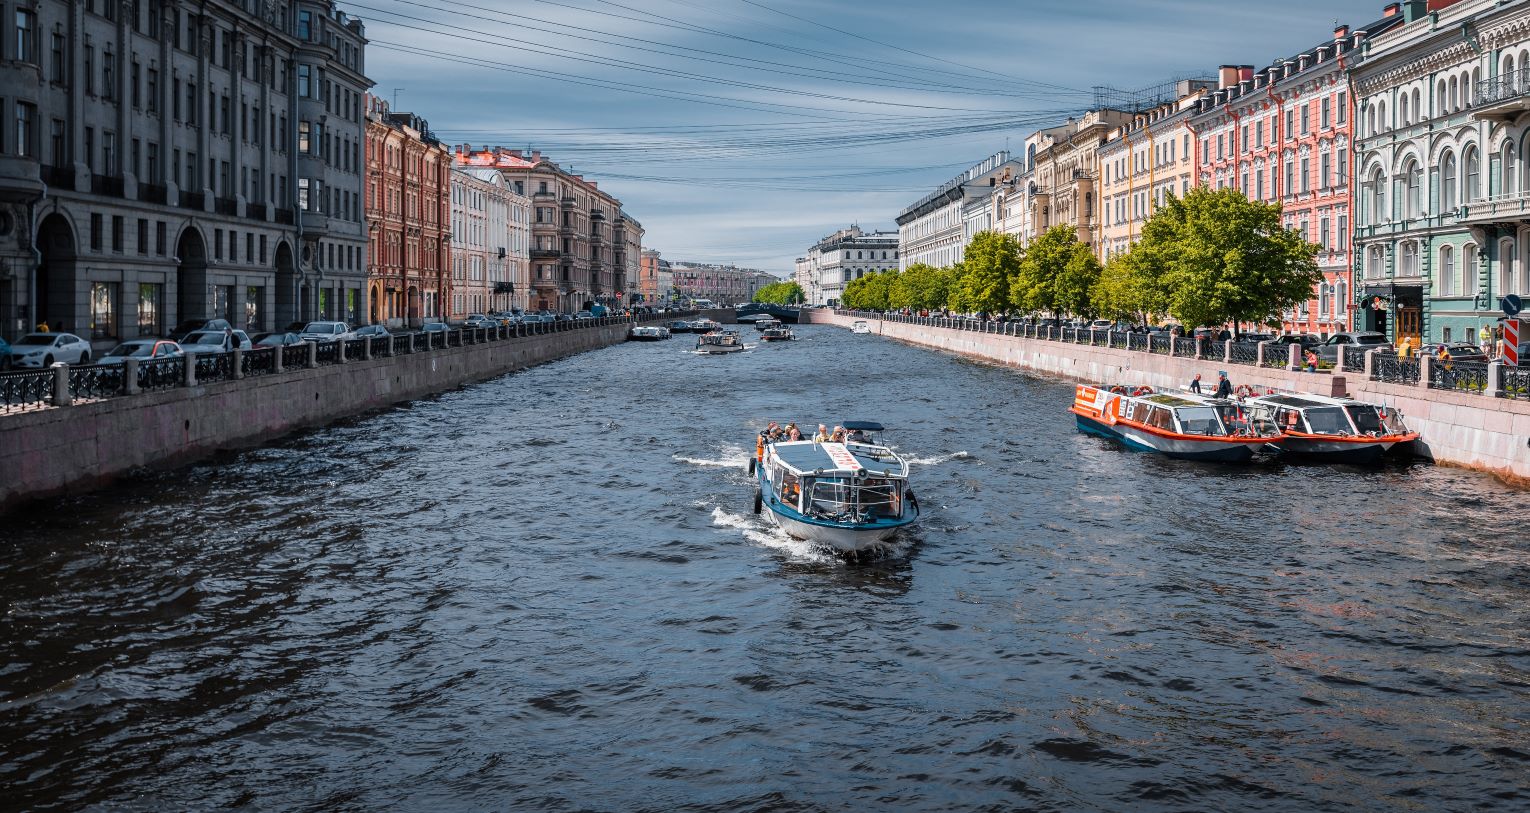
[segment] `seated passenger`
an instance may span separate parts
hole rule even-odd
[[[846,436],[846,442],[865,443],[869,443],[869,438],[862,430],[856,429],[848,432]]]
[[[830,434],[825,424],[819,424],[813,439],[815,443],[829,442]]]
[[[795,423],[789,423],[786,428],[786,439],[793,442],[802,440],[802,435]]]
[[[845,430],[840,426],[836,425],[830,437],[831,442],[838,443],[843,443],[845,440]]]

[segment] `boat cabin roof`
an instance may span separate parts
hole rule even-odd
[[[1255,402],[1273,406],[1298,409],[1325,407],[1373,406],[1364,402],[1344,398],[1336,398],[1312,394],[1276,394],[1264,396],[1254,399]]]
[[[859,444],[800,442],[775,443],[771,447],[776,458],[796,475],[847,477],[859,474],[892,477],[907,477],[907,467],[903,461],[884,447]]]
[[[845,421],[840,424],[844,429],[851,431],[858,430],[862,431],[879,432],[885,431],[884,426],[877,422],[871,421]]]
[[[1207,405],[1206,401],[1194,400],[1176,395],[1164,393],[1158,393],[1142,396],[1139,400],[1168,408],[1200,406]]]

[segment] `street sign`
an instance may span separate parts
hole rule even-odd
[[[1523,305],[1521,298],[1514,294],[1507,294],[1501,298],[1500,303],[1501,309],[1506,316],[1512,317],[1516,316],[1521,312]]]
[[[1517,367],[1518,363],[1519,331],[1520,323],[1515,317],[1504,320],[1503,351],[1501,362],[1506,366]]]

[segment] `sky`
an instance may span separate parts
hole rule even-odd
[[[1218,64],[1266,65],[1331,38],[1336,22],[1358,27],[1381,17],[1381,0],[1293,0],[1279,4],[1246,0],[987,0],[503,0],[341,0],[341,8],[364,21],[368,38],[367,73],[395,111],[419,113],[444,143],[534,149],[612,192],[645,228],[644,245],[672,260],[740,264],[787,277],[795,260],[823,236],[855,223],[867,230],[894,230],[897,213],[965,168],[1091,106],[1096,85],[1133,91],[1185,76],[1214,74]]]

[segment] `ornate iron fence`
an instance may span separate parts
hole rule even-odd
[[[279,348],[282,355],[283,369],[306,367],[308,356],[307,345],[303,343],[291,345],[286,345]]]
[[[96,399],[113,397],[123,393],[123,368],[118,365],[87,365],[85,366],[70,366],[69,371],[69,390],[74,399]]]
[[[1264,367],[1284,369],[1289,366],[1289,344],[1269,343],[1264,345]]]
[[[1258,365],[1258,343],[1238,342],[1232,344],[1230,359],[1232,363],[1250,365]]]
[[[1501,386],[1499,392],[1500,397],[1518,400],[1525,399],[1530,399],[1530,369],[1505,366],[1501,368]]]
[[[1118,349],[1130,349],[1129,343],[1134,334],[1116,331],[1112,331],[1108,334],[1109,340],[1109,346]]]
[[[1479,394],[1487,388],[1487,362],[1477,362],[1453,361],[1443,363],[1431,360],[1429,388],[1442,389]]]
[[[0,410],[10,412],[50,403],[52,399],[55,374],[50,368],[38,371],[12,372],[0,373]]]
[[[231,353],[208,353],[195,355],[196,374],[197,382],[202,383],[231,379],[233,374]]]
[[[365,358],[366,348],[369,340],[364,338],[345,340],[344,347],[347,360],[355,360]]]
[[[1344,365],[1346,370],[1363,370],[1366,349],[1361,347],[1355,347],[1343,346],[1341,350],[1344,360]]]
[[[1173,337],[1173,355],[1179,357],[1194,358],[1197,354],[1197,340],[1192,338],[1178,337]]]
[[[1381,354],[1377,353],[1374,357],[1371,379],[1382,382],[1412,385],[1417,385],[1420,377],[1420,365],[1418,359],[1404,359],[1391,354]]]
[[[1147,338],[1147,350],[1151,353],[1156,353],[1169,354],[1172,344],[1169,336],[1161,334],[1149,334]]]
[[[318,364],[329,364],[338,362],[339,343],[333,341],[317,343],[316,348],[316,359]]]
[[[365,340],[370,342],[373,356],[383,355],[389,353],[393,343],[393,337],[375,337]]]
[[[245,376],[255,376],[275,373],[275,362],[276,354],[280,348],[272,347],[260,347],[244,353],[241,360],[241,373]]]
[[[146,361],[140,364],[138,373],[140,390],[155,391],[175,388],[184,385],[186,359],[183,357]]]

